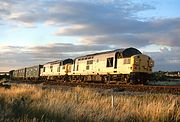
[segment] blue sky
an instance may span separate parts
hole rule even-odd
[[[151,4],[154,8],[154,9],[143,11],[138,14],[138,16],[143,17],[149,18],[153,17],[158,18],[178,18],[180,14],[179,13],[178,11],[180,11],[180,6],[179,8],[180,2],[179,0],[155,0],[153,1],[149,0],[151,1],[143,0],[136,0],[137,3],[142,3],[142,1],[145,2],[149,2],[146,4]]]
[[[155,66],[154,70],[164,70],[166,71],[179,70],[180,64],[180,41],[180,6],[180,1],[178,0],[114,0],[34,0],[0,0],[0,67],[0,71],[6,71],[32,65],[41,64],[57,59],[72,58],[81,55],[96,52],[120,48],[135,47],[139,49],[144,53],[151,56],[155,61]]]

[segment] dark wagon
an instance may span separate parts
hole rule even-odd
[[[35,65],[37,66],[27,67],[26,70],[26,79],[39,79],[40,75],[40,69],[44,66],[42,65]]]
[[[13,73],[13,78],[20,79],[25,79],[26,75],[26,68],[21,68],[23,69],[14,70]]]
[[[17,78],[18,71],[16,70],[15,69],[12,73],[12,78]]]
[[[10,72],[9,70],[9,75],[10,79],[13,79],[13,74],[15,70],[11,70]]]

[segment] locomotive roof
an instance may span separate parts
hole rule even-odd
[[[48,62],[45,64],[56,64],[61,62],[61,60],[58,60],[54,61]]]
[[[58,60],[50,62],[45,63],[48,64],[52,64],[50,65],[62,63],[63,65],[69,63],[73,62],[73,60],[71,59],[67,59],[63,60]]]
[[[40,65],[35,65],[27,67],[25,68],[31,68],[42,67],[44,65],[38,64]]]
[[[98,53],[90,54],[83,56],[78,57],[75,59],[87,57],[92,57],[93,56],[105,54],[112,53],[117,53],[115,52],[121,53],[123,57],[129,57],[136,54],[142,54],[138,49],[131,47],[130,48],[126,48],[118,49],[115,50],[102,52]]]

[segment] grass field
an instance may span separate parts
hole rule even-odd
[[[155,82],[150,82],[149,84],[153,85],[157,85],[162,86],[162,85],[169,86],[180,86],[180,81],[159,81]]]
[[[180,96],[176,95],[160,94],[144,94],[138,95],[118,94],[114,94],[114,106],[112,109],[111,100],[111,94],[104,92],[99,92],[96,90],[85,88],[76,87],[71,89],[64,89],[56,90],[42,89],[38,87],[27,85],[22,85],[18,86],[14,86],[9,89],[0,88],[0,121],[36,121],[59,121],[63,122],[72,121],[96,121],[94,122],[104,121],[137,122],[156,122],[161,121],[172,122],[176,122],[180,121]]]

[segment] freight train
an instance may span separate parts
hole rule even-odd
[[[98,82],[111,83],[111,82],[131,84],[144,84],[151,80],[152,71],[153,65],[154,67],[154,62],[151,57],[141,53],[138,49],[131,47],[130,48],[120,49],[116,49],[116,50],[97,53],[81,56],[74,59],[56,60],[58,61],[48,62],[43,65],[38,65],[10,71],[10,75],[12,79],[20,79],[39,80],[43,79],[48,80],[69,81],[74,82]]]

